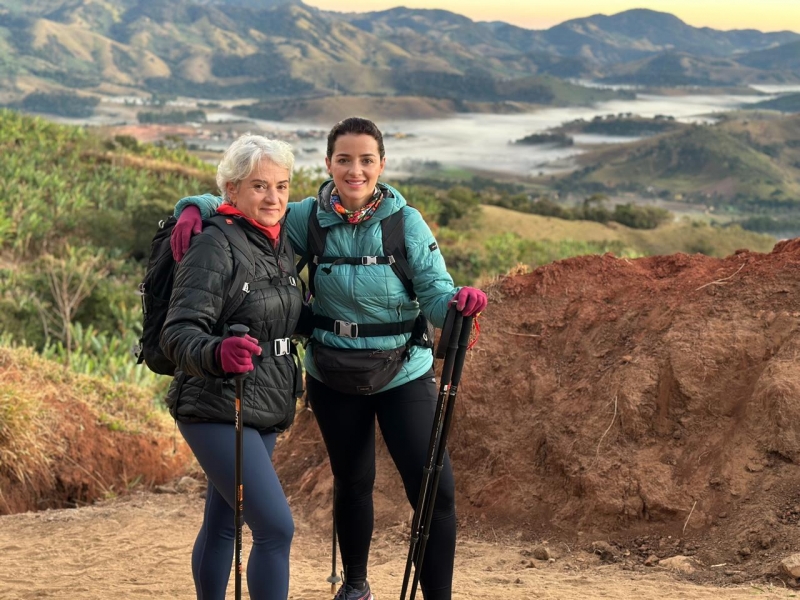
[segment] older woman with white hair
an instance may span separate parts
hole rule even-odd
[[[235,466],[235,385],[229,376],[249,373],[242,400],[244,442],[243,485],[246,492],[244,520],[252,531],[253,543],[247,566],[247,581],[250,599],[285,600],[288,595],[290,546],[294,529],[291,513],[271,460],[277,434],[289,426],[294,417],[299,367],[289,342],[301,315],[302,295],[296,285],[295,257],[282,226],[287,207],[294,157],[288,144],[256,135],[244,135],[227,149],[218,167],[217,183],[224,200],[209,224],[195,239],[177,269],[169,309],[161,337],[161,346],[166,356],[178,366],[166,401],[180,431],[209,479],[203,522],[192,552],[192,569],[198,598],[206,600],[224,599],[231,569],[234,542]],[[230,323],[250,327],[246,337],[226,335]],[[243,286],[247,291],[231,314],[229,298],[238,295]]]

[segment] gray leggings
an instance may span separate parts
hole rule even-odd
[[[252,532],[253,544],[247,563],[247,586],[252,600],[287,600],[289,585],[289,553],[294,530],[292,515],[272,463],[272,454],[276,439],[276,433],[266,434],[245,426],[243,462],[244,520]],[[209,479],[203,522],[193,548],[192,569],[198,600],[224,600],[233,560],[235,530],[234,521],[234,506],[235,429],[233,424],[207,423],[186,424],[178,422],[179,429]]]

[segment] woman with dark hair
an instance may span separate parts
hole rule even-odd
[[[322,184],[317,195],[292,205],[284,223],[297,254],[310,255],[310,215],[319,223],[315,235],[323,231],[323,251],[312,256],[314,330],[303,362],[307,372],[307,395],[326,444],[335,481],[335,515],[345,579],[334,600],[369,600],[373,598],[367,579],[367,565],[373,526],[373,487],[375,475],[375,425],[376,419],[413,507],[418,498],[438,393],[434,372],[432,347],[419,332],[420,315],[441,328],[449,305],[453,303],[466,315],[478,314],[487,305],[486,295],[475,287],[455,288],[434,236],[418,211],[410,206],[396,189],[378,181],[387,161],[381,131],[369,120],[351,117],[336,124],[329,134],[325,164],[332,178]],[[425,600],[450,600],[456,537],[453,473],[446,458],[438,489],[428,545],[420,580]],[[203,214],[210,214],[220,200],[207,195],[182,199],[175,210],[180,216],[175,235],[178,260]],[[403,222],[406,257],[386,257],[383,246],[384,224],[399,212]],[[396,272],[398,261],[403,262],[413,289],[409,290]]]

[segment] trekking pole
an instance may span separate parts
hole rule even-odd
[[[242,404],[244,392],[244,381],[247,375],[246,373],[235,376],[235,503],[234,509],[235,531],[235,600],[241,600],[242,596],[242,533],[244,521],[243,511],[243,425]],[[236,324],[229,327],[231,334],[237,337],[244,337],[249,331],[248,327],[240,324]]]
[[[337,530],[335,516],[335,501],[336,493],[334,486],[333,491],[333,507],[332,546],[332,560],[331,575],[326,579],[331,585],[331,592],[333,595],[336,591],[336,584],[342,581],[336,572],[337,548]]]
[[[451,383],[449,387],[447,405],[438,443],[436,460],[430,492],[427,499],[422,520],[422,532],[415,562],[415,570],[409,600],[414,600],[423,565],[423,561],[433,515],[436,496],[441,473],[443,466],[447,440],[451,425],[454,411],[455,400],[468,347],[474,316],[463,317],[459,333],[455,326],[452,336],[458,335],[457,350],[453,366]],[[452,348],[452,343],[448,347],[449,352]]]
[[[462,325],[462,315],[451,307],[441,334],[448,337],[440,339],[439,346],[447,348],[444,358],[441,376],[441,381],[430,439],[426,463],[423,468],[423,475],[417,502],[412,521],[409,548],[401,592],[401,600],[405,600],[412,567],[417,557],[418,546],[420,541],[420,527],[422,523],[423,511],[427,501],[432,473],[434,468],[440,434],[444,420],[445,409],[453,368],[455,361],[458,335]],[[438,351],[436,356],[440,357]]]

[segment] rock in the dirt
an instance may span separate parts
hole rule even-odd
[[[178,493],[197,493],[204,492],[206,488],[206,483],[185,475],[175,484],[175,488]]]
[[[677,555],[672,557],[666,558],[660,561],[659,565],[674,571],[685,573],[694,573],[696,569],[689,558],[683,555]]]
[[[551,558],[551,554],[548,548],[542,545],[537,545],[539,546],[534,547],[532,553],[533,557],[538,560],[545,561],[549,560]]]
[[[780,563],[780,568],[781,572],[793,578],[800,578],[800,554],[793,554],[783,559]]]
[[[645,558],[644,565],[647,566],[654,566],[658,564],[659,562],[659,558],[655,555],[650,555],[646,560]]]
[[[618,553],[610,544],[604,541],[596,541],[591,543],[592,552],[598,555],[603,562],[612,562],[616,560]]]
[[[154,491],[157,493],[173,494],[186,493],[194,493],[202,491],[205,491],[206,484],[188,476],[182,476],[179,480],[163,485],[155,486]]]

